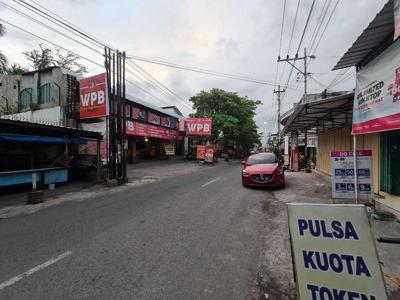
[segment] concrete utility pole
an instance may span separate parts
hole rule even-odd
[[[281,112],[281,99],[280,97],[281,93],[285,92],[285,89],[281,90],[280,87],[280,85],[278,85],[278,90],[275,90],[274,88],[274,93],[278,94],[277,98],[278,104],[278,118],[277,122],[278,128],[278,137],[279,139],[281,134],[280,130]]]
[[[307,56],[307,51],[305,47],[304,49],[304,56],[299,58],[297,53],[294,58],[289,58],[288,54],[286,58],[287,59],[281,59],[281,57],[279,56],[277,61],[280,62],[284,61],[288,63],[294,68],[301,73],[304,77],[304,101],[306,101],[307,97],[307,76],[311,74],[307,72],[307,58],[314,59],[315,59],[315,55]],[[304,71],[295,66],[295,64],[291,62],[293,61],[297,61],[298,60],[304,60]]]

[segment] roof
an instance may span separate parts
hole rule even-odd
[[[348,94],[322,99],[318,101],[300,104],[294,109],[293,113],[282,120],[282,124],[284,125],[283,132],[295,132],[313,129],[317,130],[317,132],[328,130],[351,124],[352,118],[352,112],[354,96],[354,92],[346,93]]]
[[[181,120],[181,119],[185,119],[183,117],[169,110],[166,110],[162,108],[145,101],[136,97],[127,94],[126,97],[127,100],[138,104],[151,109],[158,112],[174,117]]]
[[[354,66],[358,66],[366,59],[374,53],[381,45],[387,41],[388,37],[392,37],[393,41],[394,25],[394,12],[393,8],[394,2],[393,0],[389,0],[382,9],[370,23],[366,29],[362,33],[334,67],[333,70],[336,70]]]
[[[175,113],[182,117],[184,117],[181,111],[179,110],[177,106],[166,106],[161,108],[168,111],[172,111],[171,110]]]
[[[0,118],[0,132],[5,133],[21,134],[36,135],[42,135],[54,137],[63,137],[66,135],[73,137],[89,139],[98,139],[102,140],[102,134],[98,132],[84,130],[75,128],[59,126],[43,124],[17,120],[8,119],[3,117]]]

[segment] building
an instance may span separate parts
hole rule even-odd
[[[24,73],[20,75],[11,75],[3,76],[0,81],[0,115],[12,115],[15,119],[63,126],[76,127],[79,119],[79,82],[75,74],[68,70],[58,67],[51,67],[43,69]]]
[[[372,150],[372,166],[373,190],[375,194],[375,203],[378,208],[388,210],[400,217],[400,113],[400,96],[400,70],[400,46],[399,33],[395,34],[394,13],[394,1],[390,0],[386,4],[343,56],[335,66],[334,70],[352,67],[356,68],[357,85],[355,91],[340,95],[329,97],[308,103],[302,103],[295,107],[283,123],[285,132],[295,137],[299,132],[306,133],[312,130],[316,132],[318,140],[318,145],[316,159],[316,170],[327,176],[331,176],[331,151],[352,151],[356,140],[356,150]],[[360,119],[363,115],[367,120]]]

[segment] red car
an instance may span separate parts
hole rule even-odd
[[[279,161],[273,153],[258,153],[260,154],[255,154],[248,157],[247,161],[242,161],[243,166],[242,173],[242,182],[243,186],[266,187],[283,187],[285,184],[284,172],[283,167],[283,161]]]

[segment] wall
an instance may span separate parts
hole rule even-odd
[[[353,138],[351,134],[351,125],[338,129],[319,134],[318,135],[318,145],[316,159],[316,169],[321,172],[327,175],[331,176],[331,165],[330,152],[337,150],[349,151],[353,150]],[[374,134],[360,135],[357,136],[357,150],[372,150],[373,172],[374,190],[377,194],[380,190],[380,137],[379,133],[372,133]]]

